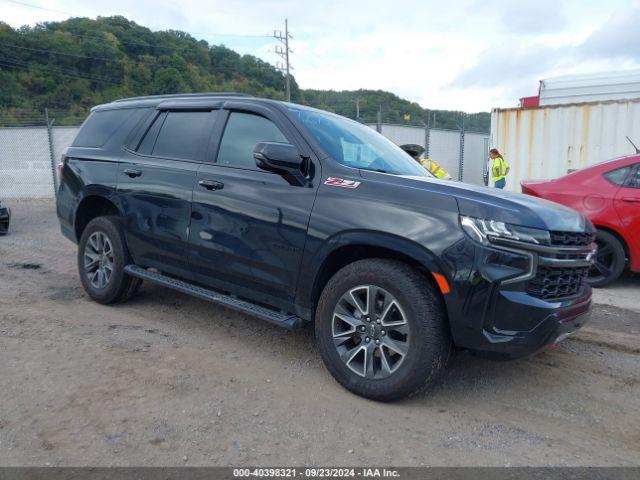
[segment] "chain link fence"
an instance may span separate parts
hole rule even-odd
[[[0,199],[13,198],[54,198],[57,181],[57,171],[56,166],[63,152],[72,142],[80,126],[55,126],[55,121],[43,115],[14,120],[10,123],[0,121],[0,181]],[[449,172],[453,179],[479,185],[484,184],[489,134],[401,125],[383,124],[379,125],[373,124],[370,128],[379,128],[381,133],[398,145],[415,144],[425,147],[429,157],[437,161]]]
[[[0,198],[50,198],[55,196],[55,189],[57,184],[56,173],[56,165],[65,149],[70,145],[80,127],[58,127],[42,125],[34,126],[0,127]]]
[[[368,126],[377,130],[383,135],[398,145],[412,144],[419,145],[425,148],[426,156],[436,161],[451,175],[452,179],[478,185],[484,185],[487,165],[487,157],[489,145],[489,134],[459,130],[449,130],[415,126],[388,124],[368,124]]]
[[[77,125],[65,126],[57,126],[54,118],[50,118],[47,111],[41,112],[23,112],[0,112],[0,199],[15,198],[54,198],[57,182],[57,164],[64,150],[70,145],[78,131],[82,119],[78,118],[70,119]]]

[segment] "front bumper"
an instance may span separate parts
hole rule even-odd
[[[505,291],[498,291],[496,301],[497,309],[489,318],[485,319],[487,324],[482,331],[485,341],[476,349],[488,355],[505,359],[513,359],[529,356],[547,348],[551,345],[565,339],[587,323],[591,312],[591,288],[586,284],[580,294],[572,298],[556,302],[542,301],[523,292]],[[523,323],[522,319],[526,321],[533,327],[527,330],[506,330],[495,325],[499,322],[503,327],[511,324],[517,328]]]
[[[553,298],[544,297],[536,281],[539,268],[558,268],[568,271],[588,268],[593,253],[592,249],[582,249],[587,252],[584,256],[574,253],[567,255],[567,248],[556,254],[552,248],[544,252],[518,251],[510,246],[506,249],[480,245],[469,240],[456,246],[456,254],[447,259],[454,267],[454,295],[446,299],[452,334],[456,346],[501,359],[516,359],[534,354],[574,333],[588,321],[591,308],[591,288],[584,280],[565,293]]]

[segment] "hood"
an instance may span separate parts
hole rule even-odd
[[[490,219],[523,226],[554,231],[565,231],[576,232],[593,231],[593,226],[581,213],[559,204],[536,197],[485,187],[456,182],[439,180],[426,177],[398,176],[382,174],[387,182],[392,182],[404,187],[422,189],[432,192],[452,196],[457,200],[460,214],[473,217]],[[372,178],[381,174],[369,171],[363,171],[361,175],[365,178]]]

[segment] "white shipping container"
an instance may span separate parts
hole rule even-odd
[[[613,100],[627,100],[640,98],[640,69],[623,71],[589,74],[571,75],[541,80],[539,95],[539,106],[566,104],[575,104],[589,102],[601,102]]]
[[[520,181],[531,179],[552,179],[560,177],[572,170],[579,169],[606,160],[635,153],[634,149],[625,137],[629,136],[640,147],[640,99],[628,101],[615,101],[574,105],[559,105],[524,109],[516,108],[492,110],[490,142],[491,147],[500,150],[511,167],[507,180],[507,190],[520,191]]]

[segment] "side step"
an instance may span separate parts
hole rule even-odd
[[[304,321],[300,318],[294,315],[279,312],[230,296],[226,295],[180,280],[131,264],[124,267],[124,271],[128,274],[193,296],[216,303],[228,308],[257,317],[288,329],[297,329],[303,326]]]

